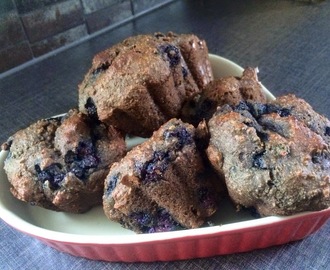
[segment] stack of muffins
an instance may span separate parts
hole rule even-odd
[[[238,208],[254,208],[261,216],[274,215],[289,215],[304,211],[320,210],[330,207],[330,121],[313,110],[309,104],[293,95],[282,96],[273,101],[267,101],[254,68],[246,68],[241,77],[213,78],[206,42],[191,34],[157,33],[132,37],[94,56],[91,68],[80,85],[78,108],[71,110],[62,117],[40,120],[10,137],[2,147],[9,151],[4,167],[11,185],[11,192],[17,198],[31,204],[57,211],[83,213],[97,205],[103,204],[104,213],[109,218],[138,233],[149,233],[201,227],[218,209],[219,201],[227,195]],[[145,142],[130,149],[126,149],[125,138],[129,135],[147,138]]]

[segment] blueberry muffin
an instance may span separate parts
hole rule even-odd
[[[258,69],[249,67],[244,70],[242,76],[238,77],[230,76],[216,79],[207,84],[201,93],[195,96],[185,103],[182,112],[182,119],[190,123],[197,124],[204,119],[209,119],[216,110],[217,107],[227,104],[235,106],[244,100],[249,101],[266,102],[266,97],[263,91],[257,75]]]
[[[330,207],[330,169],[329,130],[330,124],[329,120],[315,112],[308,103],[292,95],[279,97],[276,101],[268,103],[260,103],[242,102],[236,106],[226,105],[218,109],[208,124],[210,135],[210,141],[207,152],[210,161],[219,174],[224,177],[230,197],[236,205],[246,207],[254,207],[262,216],[275,215],[289,215],[304,211],[315,211]]]
[[[195,140],[196,132],[193,126],[176,119],[171,119],[155,132],[151,138],[134,148],[119,162],[113,164],[105,181],[103,204],[105,214],[111,220],[119,222],[125,227],[139,233],[145,233],[169,231],[185,228],[195,228],[201,226],[209,216],[213,214],[217,208],[216,180],[212,171],[208,171],[206,166],[196,146]]]
[[[4,169],[11,185],[11,192],[17,198],[23,201],[52,210],[79,213],[85,212],[94,206],[102,204],[102,198],[105,178],[112,163],[119,160],[125,153],[126,147],[122,134],[112,127],[93,121],[87,116],[75,110],[70,110],[66,116],[56,118],[40,120],[26,128],[19,131],[10,138],[6,144],[9,151],[8,156],[5,161]]]
[[[126,133],[144,137],[148,137],[163,124],[170,119],[179,116],[183,103],[191,96],[199,93],[204,86],[213,79],[210,63],[208,57],[208,50],[205,42],[194,35],[176,35],[172,33],[164,34],[157,33],[153,35],[140,35],[128,38],[122,42],[96,55],[93,60],[92,66],[79,87],[79,107],[80,111],[94,116],[104,123],[112,125]]]

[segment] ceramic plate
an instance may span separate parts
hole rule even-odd
[[[319,229],[327,220],[330,216],[330,209],[314,212],[303,213],[287,217],[273,217],[258,218],[248,211],[236,212],[230,201],[224,200],[219,207],[217,215],[212,218],[207,226],[202,228],[170,232],[147,234],[136,234],[129,230],[123,229],[119,224],[109,221],[105,216],[101,207],[97,207],[84,214],[72,214],[56,212],[37,207],[31,206],[14,198],[9,191],[10,186],[3,170],[3,164],[8,152],[2,151],[0,155],[0,217],[8,224],[16,229],[40,240],[52,247],[70,254],[96,260],[132,262],[141,261],[163,261],[196,258],[249,251],[289,242],[304,238]],[[213,71],[216,77],[231,75],[240,76],[243,69],[231,61],[215,55],[210,55]],[[127,144],[131,147],[140,141],[129,139]],[[264,89],[268,99],[274,99],[273,95],[265,88]]]

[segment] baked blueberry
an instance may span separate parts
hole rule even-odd
[[[157,212],[152,225],[150,229],[149,227],[148,233],[161,232],[167,232],[176,230],[183,229],[183,228],[179,223],[175,221],[171,215],[164,209],[159,209]]]
[[[165,140],[171,140],[171,138],[176,138],[177,140],[175,147],[176,149],[180,149],[185,145],[191,144],[194,141],[191,134],[189,133],[185,127],[183,127],[179,126],[172,130],[167,130],[164,132],[164,136]]]
[[[169,151],[155,151],[151,160],[146,162],[143,167],[141,171],[141,181],[144,183],[154,182],[159,180],[162,178],[164,173],[169,165],[170,160],[170,156],[168,152]]]
[[[85,106],[84,106],[86,110],[88,115],[94,119],[98,119],[97,110],[97,109],[93,100],[91,97],[89,97],[86,102]]]
[[[188,71],[186,67],[182,66],[182,72],[183,78],[186,78],[188,75]]]
[[[110,195],[116,186],[120,175],[118,172],[117,174],[111,175],[111,177],[109,179],[106,191],[106,195]]]
[[[253,156],[253,158],[252,163],[253,167],[260,169],[267,169],[267,167],[266,163],[264,159],[264,151],[260,153],[255,153]]]
[[[181,55],[179,50],[178,47],[175,46],[171,44],[167,44],[165,45],[161,45],[160,48],[161,52],[166,55],[166,59],[169,61],[170,67],[174,67],[178,65],[179,64],[181,59]]]
[[[325,133],[323,133],[327,136],[330,136],[330,127],[328,126],[326,127],[325,128]]]
[[[177,230],[183,228],[179,223],[175,221],[171,215],[163,208],[158,208],[151,212],[142,211],[130,213],[129,217],[134,224],[138,227],[139,232],[146,233],[165,232]],[[124,223],[122,225],[126,226]]]
[[[35,169],[37,173],[38,180],[44,183],[47,181],[49,181],[52,187],[55,189],[59,188],[59,187],[65,176],[65,172],[63,170],[62,165],[58,163],[54,163],[41,170],[39,165],[37,164],[35,165]]]

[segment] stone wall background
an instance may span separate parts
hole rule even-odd
[[[0,73],[1,73],[69,44],[97,33],[103,29],[111,27],[126,21],[173,0],[0,0]]]

